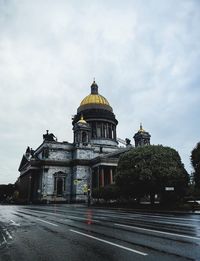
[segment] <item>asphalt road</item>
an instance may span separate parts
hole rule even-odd
[[[80,205],[16,206],[6,206],[2,205],[0,208],[0,260],[3,261],[61,261],[101,261],[111,260],[115,261],[132,260],[172,261],[177,260],[200,260],[200,216],[187,214],[153,214],[136,211],[125,211],[105,209],[90,208]]]

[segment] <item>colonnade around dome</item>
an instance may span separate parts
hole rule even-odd
[[[92,131],[91,133],[91,137],[92,139],[101,138],[105,138],[112,139],[116,140],[116,127],[113,123],[105,122],[93,121],[92,123],[88,122],[90,126]]]

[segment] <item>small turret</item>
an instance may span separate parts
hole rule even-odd
[[[140,129],[138,131],[133,137],[135,141],[135,147],[141,146],[150,145],[150,139],[151,135],[143,129],[141,122],[140,124]]]
[[[77,146],[82,145],[88,145],[89,141],[90,143],[91,135],[91,128],[89,124],[84,120],[83,115],[81,115],[81,117],[79,121],[75,124],[73,128],[74,134],[74,142]]]

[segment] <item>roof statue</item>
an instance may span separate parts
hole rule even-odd
[[[54,134],[53,133],[49,133],[49,130],[46,130],[46,134],[43,135],[44,142],[45,141],[56,141],[56,138]]]

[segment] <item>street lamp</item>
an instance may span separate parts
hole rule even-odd
[[[90,206],[91,200],[91,192],[89,187],[87,191],[88,201],[88,208]]]
[[[30,173],[29,180],[29,190],[28,203],[31,204],[31,182],[32,178]]]

